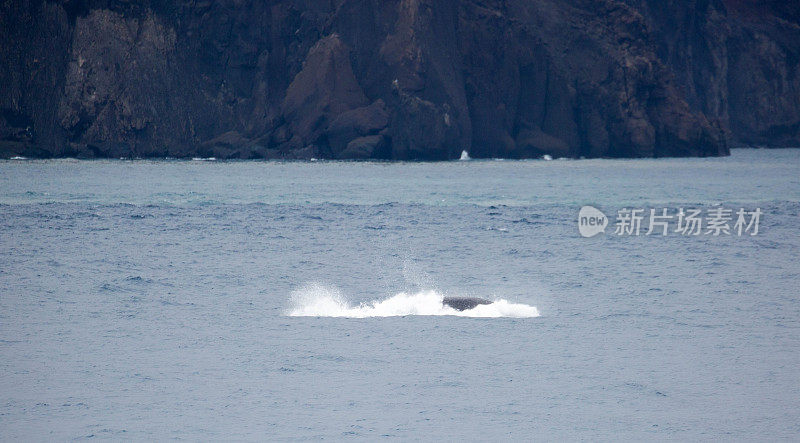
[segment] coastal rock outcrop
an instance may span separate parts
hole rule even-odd
[[[631,6],[642,14],[652,32],[658,56],[673,72],[682,95],[692,109],[720,122],[734,145],[753,145],[773,147],[800,146],[800,7],[797,2],[777,0],[625,0]]]
[[[0,3],[0,76],[0,156],[295,158],[455,159],[465,150],[473,157],[641,157],[726,155],[729,141],[780,145],[797,141],[798,107],[796,16],[791,12],[755,4],[745,7],[731,1],[579,0],[573,2],[505,0],[344,0],[313,2],[297,0],[192,2],[62,0],[23,0]]]

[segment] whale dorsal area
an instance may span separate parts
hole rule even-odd
[[[443,297],[443,305],[448,306],[457,310],[462,311],[471,309],[479,305],[485,305],[493,303],[489,300],[481,298],[473,297]]]

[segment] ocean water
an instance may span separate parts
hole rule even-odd
[[[120,161],[0,161],[0,440],[132,439],[243,440],[349,439],[448,440],[797,440],[800,427],[800,149],[783,150],[734,150],[732,157],[700,159],[536,161],[473,161],[438,163]],[[613,217],[620,208],[739,207],[763,210],[758,235],[636,236],[607,233],[585,239],[578,234],[577,214],[582,205],[593,205]],[[441,306],[442,296],[481,296],[496,303],[461,312]]]

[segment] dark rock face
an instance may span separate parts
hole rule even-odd
[[[455,159],[466,149],[472,158],[491,157],[523,158],[543,156],[629,157],[726,155],[729,141],[777,145],[797,143],[800,124],[798,11],[779,2],[757,3],[740,0],[538,0],[355,0],[185,1],[4,0],[0,6],[0,155],[113,157],[194,156],[229,158]]]
[[[327,135],[328,144],[334,157],[342,157],[342,153],[349,144],[353,141],[358,140],[366,136],[374,136],[386,128],[389,121],[389,114],[382,99],[378,99],[370,105],[352,109],[342,113],[335,117],[328,126],[326,131]]]
[[[656,41],[658,55],[674,72],[683,96],[694,110],[718,121],[728,131],[734,144],[773,146],[800,146],[800,5],[793,1],[773,0],[625,0],[644,15]]]
[[[56,144],[65,144],[67,134],[57,123],[57,114],[61,93],[63,89],[71,37],[71,30],[67,15],[62,6],[48,3],[34,4],[27,2],[3,1],[0,5],[0,82],[0,156],[19,154],[31,156],[49,156]]]

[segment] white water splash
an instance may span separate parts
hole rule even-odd
[[[497,299],[490,305],[479,305],[472,309],[461,311],[442,305],[443,294],[431,290],[425,290],[414,293],[401,292],[386,298],[367,302],[356,305],[350,304],[338,289],[317,284],[309,284],[293,292],[291,298],[291,307],[287,312],[287,316],[339,317],[362,318],[418,315],[433,316],[448,315],[452,316],[493,318],[504,317],[526,318],[539,316],[539,310],[534,306],[518,303],[512,303],[503,299]]]

